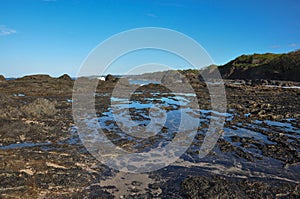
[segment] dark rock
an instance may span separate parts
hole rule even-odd
[[[274,54],[270,53],[262,54],[244,55],[240,56],[224,65],[219,67],[219,70],[223,78],[232,79],[260,79],[275,80],[279,80],[300,81],[300,50],[284,54]]]
[[[86,196],[89,191],[90,192],[88,196],[88,198],[95,199],[99,199],[97,198],[101,199],[103,198],[108,199],[112,199],[114,198],[111,194],[106,191],[105,191],[99,186],[94,185],[90,187],[90,190],[85,190],[87,193],[85,193]]]
[[[65,74],[57,78],[59,79],[68,81],[72,81],[72,79],[69,75]]]
[[[232,143],[233,142],[240,142],[240,137],[238,136],[231,136]]]
[[[160,188],[160,185],[157,183],[153,183],[155,184],[149,184],[149,188],[152,189],[156,190]]]
[[[105,77],[105,81],[112,82],[116,81],[117,78],[116,78],[110,74],[109,74]]]
[[[278,181],[274,180],[265,180],[267,181],[251,179],[242,180],[244,179],[227,178],[220,176],[204,177],[198,176],[186,178],[181,184],[183,191],[183,196],[186,198],[276,198],[281,195],[285,198],[295,198],[299,197],[300,191],[298,185],[293,183],[283,182]]]
[[[252,80],[246,80],[246,83],[244,84],[248,85],[252,85]]]
[[[282,86],[284,84],[282,82],[278,81],[276,81],[275,85],[278,86]]]

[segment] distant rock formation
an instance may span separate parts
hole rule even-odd
[[[6,78],[2,75],[0,75],[0,81],[6,81]]]
[[[223,79],[257,80],[296,81],[300,82],[300,50],[288,53],[282,54],[276,54],[270,53],[262,54],[242,55],[224,65],[219,66],[213,65],[207,67],[201,70],[195,69],[181,70],[175,71],[173,70],[148,73],[137,75],[130,78],[137,79],[156,79],[161,80],[162,83],[172,82],[174,83],[188,80],[189,83],[199,83],[204,82],[204,76],[206,81],[219,81],[218,73],[215,73],[215,70],[218,69]],[[183,79],[176,73],[179,72],[186,77]]]
[[[105,77],[105,81],[112,82],[114,82],[118,79],[116,78],[110,74],[109,74]]]
[[[72,81],[72,79],[69,75],[65,74],[57,78],[61,80]]]
[[[28,80],[33,81],[31,80],[42,81],[48,81],[52,79],[54,79],[50,76],[45,74],[40,74],[36,75],[28,75],[21,78],[15,79],[18,80]]]
[[[7,82],[5,77],[2,75],[0,75],[0,84],[1,86],[5,86],[8,85],[8,82]]]

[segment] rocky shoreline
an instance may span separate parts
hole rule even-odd
[[[0,160],[0,198],[7,198],[241,198],[255,198],[259,197],[276,198],[300,198],[300,190],[300,86],[299,82],[264,80],[224,80],[225,84],[227,103],[227,112],[226,121],[222,135],[215,147],[205,158],[199,160],[198,149],[203,141],[208,124],[206,118],[211,117],[210,97],[206,85],[202,82],[189,79],[198,100],[202,119],[201,128],[187,152],[175,163],[158,171],[142,174],[127,174],[113,170],[97,161],[83,146],[77,134],[72,115],[72,96],[74,80],[66,75],[56,78],[45,75],[35,75],[11,80],[7,80],[0,75]],[[104,121],[107,135],[119,146],[129,150],[143,150],[171,137],[155,136],[149,140],[127,140],[108,127],[115,124],[108,119]],[[137,89],[130,99],[140,104],[149,104],[162,98],[173,99],[174,95],[165,88],[154,84],[148,84]],[[106,81],[99,81],[95,97],[96,101],[95,107],[100,117],[109,113],[111,92],[119,80],[107,77]],[[134,119],[141,122],[147,121],[148,108],[132,108],[131,113]],[[175,102],[164,102],[165,110],[171,113],[179,108]],[[166,127],[166,134],[174,134],[171,127]],[[124,89],[130,89],[131,85],[124,80]],[[87,78],[83,81],[98,81]],[[186,100],[189,96],[181,94]]]

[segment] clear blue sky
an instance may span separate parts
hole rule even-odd
[[[162,0],[121,0],[117,1],[99,0],[0,0],[0,73],[8,77],[14,77],[37,73],[47,73],[53,76],[58,76],[64,73],[68,73],[72,76],[76,75],[82,62],[91,50],[101,42],[114,34],[133,28],[146,27],[160,27],[172,29],[183,33],[193,38],[205,48],[217,64],[223,64],[241,54],[272,52],[288,52],[300,48],[300,0],[294,0],[204,0],[184,0],[180,1]]]

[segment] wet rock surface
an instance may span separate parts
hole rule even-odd
[[[299,197],[300,192],[299,185],[273,180],[269,180],[264,182],[253,179],[243,179],[225,178],[221,176],[213,176],[209,177],[190,177],[185,179],[182,183],[183,188],[185,193],[182,197],[189,198],[268,198],[266,197],[275,198],[279,198],[284,197],[295,198]],[[261,190],[265,190],[262,192]]]
[[[225,124],[221,135],[212,151],[203,158],[199,158],[199,149],[204,141],[210,118],[218,115],[211,110],[209,93],[207,87],[193,77],[187,77],[196,93],[174,93],[165,87],[153,83],[139,87],[135,85],[136,89],[130,98],[129,110],[131,119],[136,122],[136,126],[125,125],[121,128],[114,120],[113,113],[122,116],[125,100],[116,96],[111,98],[112,92],[118,82],[113,76],[104,81],[99,81],[95,95],[97,117],[105,135],[116,145],[132,152],[144,152],[172,141],[177,132],[180,121],[180,111],[188,111],[192,117],[200,116],[199,129],[189,149],[173,164],[157,171],[140,174],[124,173],[111,169],[94,158],[86,149],[80,139],[72,118],[72,94],[74,81],[66,75],[56,78],[45,75],[36,75],[6,81],[0,86],[0,198],[7,198],[200,198],[255,198],[259,197],[276,198],[299,198],[300,160],[300,91],[298,82],[245,81],[241,80],[225,80],[227,104],[228,102]],[[139,138],[126,134],[124,130],[149,125],[152,104],[157,104],[165,111],[168,120],[159,133],[148,138]],[[123,81],[121,90],[125,92],[134,86],[127,81]],[[187,109],[194,104],[193,97],[197,97],[200,110]],[[82,84],[88,85],[94,79],[82,78]],[[175,86],[180,90],[181,83]],[[158,113],[157,117],[164,117]]]

